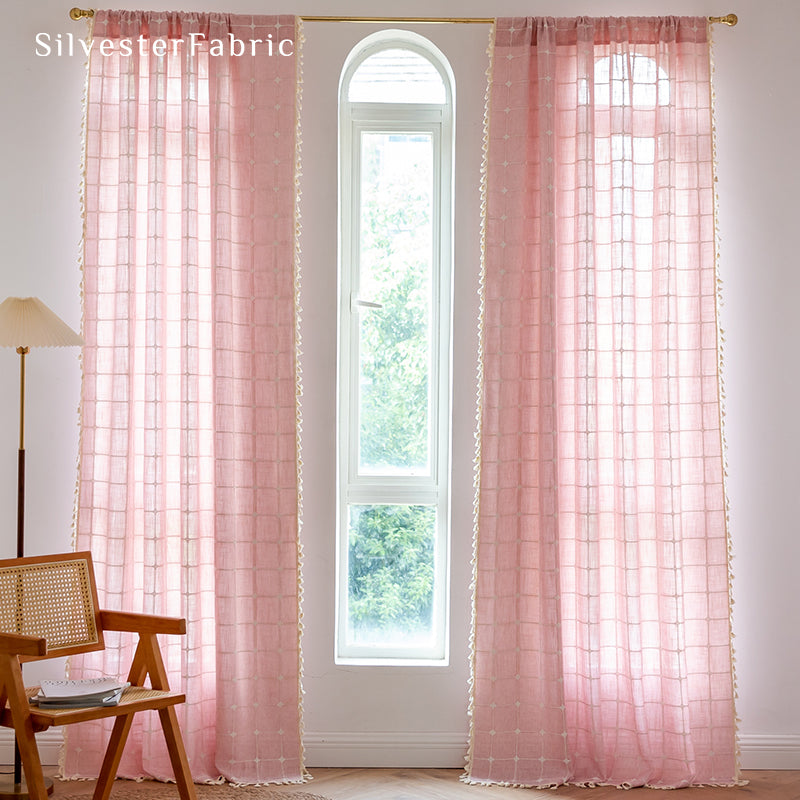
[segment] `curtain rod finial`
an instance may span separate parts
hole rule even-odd
[[[83,9],[74,7],[69,11],[69,15],[71,19],[76,21],[85,18],[90,18],[94,16],[94,9]]]
[[[718,17],[710,17],[709,19],[711,23],[717,23],[726,25],[732,27],[738,24],[738,17],[735,13],[731,13],[726,15]]]

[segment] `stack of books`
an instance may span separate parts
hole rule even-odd
[[[70,708],[112,706],[117,705],[124,691],[130,684],[108,677],[77,680],[42,680],[38,695],[31,698],[31,702],[36,704],[41,708]]]

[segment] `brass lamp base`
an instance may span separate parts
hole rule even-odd
[[[15,783],[13,775],[2,775],[0,778],[0,797],[8,798],[13,797],[22,800],[29,797],[26,783],[23,776],[21,783]],[[45,784],[48,795],[52,795],[54,790],[54,782],[50,779],[45,777]]]

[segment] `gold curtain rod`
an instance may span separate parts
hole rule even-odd
[[[384,22],[399,23],[471,23],[490,24],[495,22],[496,18],[472,18],[434,17],[359,17],[337,16],[313,16],[301,15],[300,18],[305,22],[313,22],[320,21],[337,22],[380,23]],[[728,14],[723,16],[708,16],[708,21],[713,24],[723,24],[734,27],[738,22],[737,14]]]
[[[306,22],[348,22],[371,23],[458,23],[469,24],[473,23],[490,24],[494,22],[496,18],[412,17],[359,17],[337,16],[301,16],[299,18]],[[708,16],[708,21],[713,24],[722,24],[733,27],[739,22],[736,14],[729,14],[722,16]],[[93,18],[95,9],[81,9],[76,7],[69,11],[70,18],[76,21],[85,18]]]
[[[337,16],[315,16],[301,15],[300,19],[304,22],[343,22],[366,23],[448,23],[471,24],[491,24],[495,22],[495,18],[432,17],[359,17]]]

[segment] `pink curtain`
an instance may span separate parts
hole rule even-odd
[[[706,19],[498,19],[489,102],[482,349],[482,403],[471,739],[466,780],[542,787],[568,782],[661,787],[736,783],[738,774],[731,660],[727,520],[721,439],[709,44]]]
[[[239,782],[295,782],[303,779],[300,713],[297,414],[295,352],[295,188],[297,71],[295,18],[154,12],[97,12],[88,81],[85,166],[84,367],[77,548],[93,551],[103,606],[187,617],[188,635],[163,641],[172,687],[186,692],[189,701],[179,712],[192,771],[198,782],[222,777]],[[134,726],[119,774],[168,778],[172,774],[156,717]],[[67,776],[96,775],[106,734],[100,726],[85,725],[69,730],[64,771]],[[72,676],[125,675],[132,653],[130,643],[112,638],[105,653],[72,663]]]

